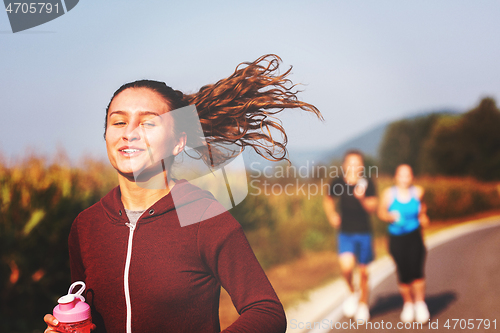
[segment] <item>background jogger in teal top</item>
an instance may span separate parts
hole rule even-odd
[[[389,241],[389,250],[396,264],[399,283],[399,289],[404,301],[404,304],[400,319],[405,322],[417,321],[424,323],[428,321],[430,315],[425,300],[425,289],[424,266],[426,252],[422,237],[421,227],[426,227],[429,223],[429,219],[426,213],[426,207],[422,200],[425,190],[419,186],[413,185],[413,175],[412,168],[408,165],[404,164],[397,167],[395,174],[395,186],[385,190],[382,195],[381,201],[378,211],[379,218],[388,223]]]

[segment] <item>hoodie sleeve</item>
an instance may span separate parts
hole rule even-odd
[[[281,333],[286,331],[286,319],[283,307],[253,252],[239,223],[227,211],[219,215],[199,223],[198,238],[198,244],[201,257],[213,273],[215,277],[229,294],[236,309],[241,316],[233,324],[223,331],[229,333],[257,332],[262,333]],[[215,202],[207,210],[205,215],[209,216],[213,210],[220,210],[220,204]]]
[[[78,216],[73,223],[71,229],[68,240],[68,245],[70,262],[71,278],[71,282],[80,281],[85,281],[84,267],[81,256],[79,236],[78,233]]]

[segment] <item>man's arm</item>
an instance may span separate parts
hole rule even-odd
[[[325,213],[327,216],[329,222],[333,227],[337,229],[340,227],[341,221],[340,215],[336,212],[336,208],[335,210],[336,204],[335,200],[332,196],[328,195],[325,195],[323,201],[323,205]]]
[[[378,198],[374,196],[369,196],[371,197],[363,197],[360,201],[363,207],[367,213],[373,213],[377,210],[378,204]]]
[[[356,197],[360,202],[365,211],[370,214],[373,213],[377,210],[378,204],[378,198],[376,197],[372,182],[371,184],[367,185],[372,187],[371,189],[365,188],[363,189],[365,190],[360,190],[356,185],[356,187],[353,192],[354,197]],[[366,196],[366,195],[368,191],[368,196]]]

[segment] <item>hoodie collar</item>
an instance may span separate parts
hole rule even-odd
[[[181,207],[201,199],[206,198],[216,201],[211,193],[191,184],[187,181],[183,179],[176,182],[176,184],[168,194],[163,197],[146,210],[139,220],[137,224],[151,222],[159,218],[166,213],[173,211]],[[121,200],[121,194],[120,187],[118,186],[113,189],[105,196],[100,201],[101,205],[112,224],[124,224],[129,222],[125,212],[125,209]]]

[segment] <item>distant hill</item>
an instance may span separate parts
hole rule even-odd
[[[383,139],[384,134],[387,128],[392,122],[407,119],[413,119],[426,116],[432,114],[457,114],[463,112],[453,109],[441,109],[432,111],[418,113],[404,118],[378,125],[354,138],[344,142],[333,148],[313,151],[297,150],[290,149],[290,158],[293,164],[298,167],[304,165],[308,165],[329,164],[332,160],[342,158],[346,150],[353,149],[357,149],[361,151],[366,155],[376,158],[378,157],[378,149]]]
[[[333,149],[328,152],[328,158],[331,162],[331,160],[337,158],[341,158],[345,152],[350,149],[357,149],[361,151],[366,155],[376,157],[378,153],[378,148],[381,142],[382,142],[383,136],[387,128],[390,123],[385,123],[380,125],[379,125],[356,137],[339,145]]]

